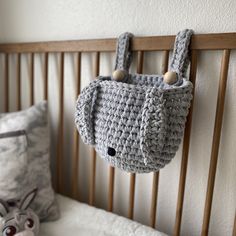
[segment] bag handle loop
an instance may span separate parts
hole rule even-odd
[[[172,59],[170,65],[170,71],[174,72],[178,75],[177,82],[179,84],[184,76],[186,79],[186,73],[188,68],[189,62],[189,52],[188,48],[192,34],[193,34],[193,30],[189,29],[184,29],[186,30],[181,31],[176,35],[173,53]],[[131,39],[133,38],[133,34],[129,33],[130,32],[125,32],[119,36],[117,43],[116,56],[115,66],[115,70],[113,73],[113,79],[118,80],[116,81],[121,81],[125,78],[128,73],[132,58],[131,43]]]
[[[125,32],[119,36],[117,43],[116,53],[115,70],[116,71],[124,71],[124,73],[128,73],[129,68],[131,63],[132,57],[131,44],[131,40],[133,36],[134,35],[128,32]]]
[[[184,77],[185,79],[189,63],[189,54],[188,45],[189,47],[191,37],[193,33],[193,30],[189,29],[185,29],[185,30],[178,32],[177,36],[176,34],[174,49],[172,59],[170,65],[170,71],[176,72],[178,75],[180,79]]]

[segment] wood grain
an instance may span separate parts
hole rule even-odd
[[[30,97],[29,95],[30,103],[31,107],[34,103],[34,53],[31,53],[30,56],[30,70],[29,85],[29,91]]]
[[[115,172],[115,168],[111,166],[109,166],[109,179],[108,194],[108,211],[111,212],[113,211],[113,202],[114,190],[114,186]]]
[[[48,52],[98,52],[115,51],[116,47],[116,39],[112,38],[113,39],[97,39],[81,40],[59,41],[40,42],[18,43],[4,44],[0,44],[0,52],[7,53],[13,53]],[[217,33],[215,34],[196,34],[192,36],[190,48],[198,50],[209,50],[232,49],[236,49],[236,40],[235,42],[236,33]],[[171,35],[169,36],[162,36],[140,37],[134,37],[132,44],[132,50],[137,51],[141,51],[172,50],[174,45],[175,35]]]
[[[5,55],[5,60],[4,65],[5,63],[5,69],[4,84],[4,93],[5,91],[4,98],[4,108],[5,112],[8,112],[9,110],[9,56],[7,52]]]
[[[94,205],[95,199],[96,177],[96,152],[94,148],[92,151],[92,157],[91,168],[90,177],[89,194],[89,203],[90,205]],[[100,66],[100,54],[101,53],[97,52],[95,54],[95,59],[94,74],[96,78],[99,74]]]
[[[16,100],[17,110],[20,110],[21,108],[21,55],[19,52],[17,55],[17,61],[16,76]]]
[[[63,194],[64,190],[64,180],[63,176],[64,172],[63,173],[64,149],[63,143],[64,131],[64,84],[64,51],[60,56],[60,68],[59,87],[59,112],[58,131],[57,150],[57,181],[58,179],[57,188],[58,192]]]
[[[159,172],[155,172],[153,175],[152,192],[151,202],[150,217],[150,226],[153,228],[155,228],[156,221],[156,217],[157,203],[158,193],[159,177],[160,173]]]
[[[134,210],[135,194],[135,189],[136,175],[135,173],[131,173],[130,176],[130,181],[129,196],[129,201],[128,216],[129,219],[133,219],[134,214]]]
[[[169,50],[164,50],[166,51],[163,51],[162,63],[162,67],[161,68],[162,74],[164,74],[168,71],[169,57]]]
[[[48,66],[49,53],[45,53],[44,58],[44,83],[43,94],[44,92],[43,96],[45,100],[48,100],[48,68],[49,64]]]
[[[235,214],[234,223],[232,236],[236,236],[236,212]]]
[[[235,213],[234,220],[233,232],[232,236],[236,236],[236,215]]]
[[[78,176],[79,178],[79,138],[78,131],[75,127],[74,132],[74,143],[73,148],[74,146],[72,161],[72,181],[71,179],[72,187],[72,195],[74,199],[79,199],[78,191],[79,185]],[[81,78],[81,54],[82,53],[78,52],[77,61],[77,77],[76,82],[75,97],[75,101],[76,101],[80,92]]]
[[[219,84],[217,102],[215,120],[214,130],[213,137],[211,155],[210,164],[208,178],[207,190],[205,203],[203,223],[202,227],[202,231],[201,235],[204,236],[208,235],[209,227],[211,212],[213,195],[217,165],[219,148],[221,134],[223,115],[224,111],[224,107],[226,88],[228,72],[229,63],[230,55],[230,50],[224,50],[223,52],[221,65],[220,80]]]

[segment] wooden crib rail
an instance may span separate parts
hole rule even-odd
[[[9,99],[10,95],[9,80],[9,55],[17,52],[16,77],[16,106],[19,111],[21,108],[21,59],[22,54],[29,54],[30,69],[29,84],[29,100],[31,105],[34,104],[34,86],[35,76],[34,59],[36,53],[44,53],[43,99],[48,99],[49,63],[49,54],[55,52],[60,53],[60,75],[58,79],[59,89],[59,116],[58,129],[57,152],[57,191],[63,193],[64,180],[63,175],[64,171],[63,162],[64,158],[63,154],[64,146],[63,140],[64,130],[64,81],[65,53],[77,53],[77,71],[75,92],[79,94],[81,86],[81,74],[82,52],[95,52],[94,71],[95,76],[99,75],[100,65],[100,52],[114,52],[116,48],[116,39],[93,39],[91,40],[57,41],[53,42],[18,43],[4,44],[0,44],[0,53],[5,55],[4,64],[5,69],[4,84],[4,103],[5,111],[9,111]],[[210,163],[204,212],[204,217],[201,232],[202,236],[208,235],[210,222],[215,180],[222,123],[224,111],[224,103],[226,90],[228,70],[231,50],[236,50],[236,33],[222,33],[218,34],[199,34],[192,37],[190,46],[191,55],[190,79],[195,86],[198,62],[198,53],[202,50],[221,50],[223,51],[216,109],[215,122]],[[163,51],[162,74],[168,70],[169,53],[173,48],[175,36],[154,36],[150,37],[135,37],[132,42],[132,50],[137,51],[138,55],[137,72],[142,74],[144,60],[146,51]],[[186,125],[183,142],[182,158],[180,172],[176,213],[173,235],[178,236],[181,232],[181,227],[187,170],[188,164],[192,117],[193,115],[193,106],[191,106]],[[78,190],[79,158],[79,135],[75,128],[73,141],[71,195],[77,200],[79,196]],[[157,211],[160,172],[153,174],[153,178],[150,209],[150,226],[155,228]],[[90,173],[89,188],[89,204],[94,205],[95,201],[96,173],[96,153],[93,149],[91,158],[92,158]],[[130,174],[129,202],[127,215],[129,219],[134,219],[135,195],[135,190],[136,174]],[[113,198],[115,186],[114,182],[115,178],[115,168],[109,167],[108,194],[108,201],[107,210],[113,212]],[[232,220],[234,223],[234,236],[236,231],[236,220]]]
[[[95,51],[105,52],[114,51],[116,46],[116,39],[90,39],[88,40],[81,40],[59,41],[40,42],[26,43],[12,43],[0,44],[0,52],[5,53],[28,53],[35,52],[33,53],[64,52],[97,52]],[[190,48],[198,50],[215,50],[232,49],[236,49],[236,43],[235,41],[236,33],[218,33],[216,34],[199,34],[192,37]],[[135,37],[132,44],[132,50],[137,51],[156,51],[169,50],[173,49],[173,44],[176,36],[171,36],[162,36],[140,37]]]

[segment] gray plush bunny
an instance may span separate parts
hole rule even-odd
[[[32,202],[34,199],[37,193],[37,189],[34,189],[25,195],[21,201],[5,201],[0,199],[0,217],[3,217],[0,221],[0,235],[5,236],[37,236],[39,232],[39,218],[29,207]]]

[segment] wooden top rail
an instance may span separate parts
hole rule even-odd
[[[39,42],[27,43],[20,43],[0,44],[0,53],[29,53],[33,52],[37,53],[50,52],[99,52],[97,51],[104,52],[115,51],[116,45],[116,39],[114,38],[112,39],[96,39],[82,40],[60,41]],[[215,34],[199,34],[193,35],[191,42],[190,48],[198,50],[211,50],[232,49],[236,49],[236,33],[219,33]],[[174,35],[170,36],[163,36],[141,37],[135,37],[132,46],[132,50],[137,51],[142,51],[169,50],[173,49],[175,37]]]

